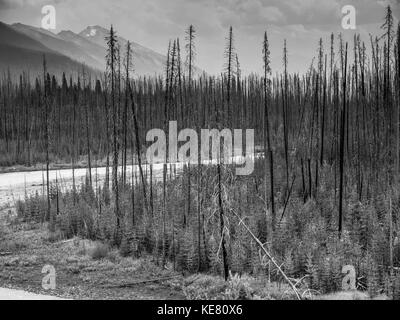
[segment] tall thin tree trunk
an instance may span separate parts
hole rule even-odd
[[[45,112],[45,134],[46,156],[46,177],[47,199],[47,215],[49,219],[49,228],[51,232],[55,232],[55,223],[53,214],[51,212],[50,189],[49,166],[50,166],[49,151],[50,146],[49,145],[49,105],[47,87],[48,86],[46,66],[46,60],[43,56],[43,72],[44,90],[44,94],[43,96],[45,109],[44,114]]]
[[[343,77],[343,104],[341,116],[341,124],[340,147],[340,174],[339,197],[339,216],[338,229],[339,237],[340,239],[342,234],[343,212],[344,180],[344,155],[345,133],[346,114],[347,82],[346,83],[347,76],[347,61],[348,43],[346,43],[345,56],[344,67],[341,68],[344,70],[342,77]]]

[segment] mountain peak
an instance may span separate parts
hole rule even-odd
[[[35,50],[41,52],[49,52],[61,55],[64,62],[64,66],[71,65],[74,61],[77,63],[83,63],[93,69],[100,70],[104,70],[107,45],[106,39],[109,34],[109,30],[98,25],[88,26],[78,34],[68,30],[63,30],[56,34],[40,28],[21,24],[15,24],[11,26],[4,24],[3,33],[0,38],[9,38],[11,43],[14,47]],[[135,42],[131,42],[132,46],[135,75],[152,75],[162,73],[164,69],[165,56],[158,53]],[[126,46],[127,40],[119,36],[117,38],[123,51]],[[20,36],[21,40],[17,41],[20,34],[23,34],[25,37]],[[12,35],[12,31],[19,32]],[[7,57],[8,60],[15,57]],[[4,62],[0,60],[0,66]],[[66,67],[64,71],[69,69]]]
[[[89,26],[85,29],[80,32],[79,35],[86,37],[94,37],[100,35],[98,34],[103,35],[109,32],[108,31],[108,30],[98,25],[94,25],[96,26]]]

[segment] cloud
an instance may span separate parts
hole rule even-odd
[[[15,0],[0,0],[0,10],[6,10],[22,8],[33,7],[37,7],[47,5],[49,4],[52,5],[58,4],[67,1],[65,0]]]
[[[0,10],[4,10],[16,8],[23,6],[24,2],[23,0],[0,0]]]
[[[232,25],[245,27],[252,26],[270,24],[275,24],[286,20],[285,16],[278,7],[265,5],[261,0],[246,0],[234,3],[229,3],[224,6],[217,7],[217,12],[223,26],[226,27]]]
[[[213,3],[214,7],[218,10],[224,24],[232,22],[241,23],[244,25],[251,25],[265,24],[283,26],[293,24],[301,24],[305,26],[340,25],[342,16],[341,10],[344,5],[352,5],[356,8],[358,24],[365,24],[381,22],[382,18],[379,14],[382,10],[382,3],[387,3],[392,5],[394,12],[399,10],[399,0],[243,0],[218,0],[204,0]]]

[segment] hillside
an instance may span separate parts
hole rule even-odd
[[[48,72],[60,75],[66,70],[73,74],[80,72],[82,69],[82,65],[74,60],[55,51],[42,44],[42,43],[30,37],[23,33],[17,31],[13,28],[5,24],[0,22],[0,37],[2,40],[0,44],[0,72],[6,72],[8,69],[13,77],[17,77],[22,72],[28,73],[31,77],[42,74],[43,70],[43,56],[46,57]]]
[[[56,35],[48,31],[41,29],[18,23],[11,26],[16,30],[39,42],[48,48],[63,55],[68,57],[81,63],[83,63],[92,68],[101,70],[103,67],[102,63],[87,53],[85,49],[76,44],[72,42],[61,39]]]
[[[42,69],[42,57],[44,52],[49,61],[49,70],[59,75],[66,70],[70,70],[74,73],[82,70],[82,64],[86,65],[89,69],[98,71],[99,74],[105,70],[106,64],[106,38],[108,34],[108,30],[99,26],[94,26],[88,27],[78,34],[68,30],[61,31],[57,34],[51,32],[43,29],[19,23],[8,25],[1,22],[1,40],[2,38],[0,57],[0,70],[6,70],[9,68],[13,73],[17,74],[23,71],[35,74]],[[164,70],[164,65],[166,58],[162,55],[137,43],[132,41],[131,43],[133,52],[135,76],[161,74]],[[118,40],[123,54],[128,40],[118,36]]]
[[[135,42],[131,41],[130,40],[133,52],[135,73],[139,75],[149,75],[158,74],[164,72],[164,66],[166,59],[166,57],[152,50],[142,46]],[[79,37],[80,36],[97,45],[103,48],[102,54],[105,56],[106,50],[106,43],[105,39],[108,35],[109,31],[101,26],[90,26],[85,29],[79,33]],[[124,50],[128,41],[122,37],[118,37],[118,41],[122,49]]]

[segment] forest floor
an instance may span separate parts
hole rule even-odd
[[[0,226],[0,288],[17,289],[39,294],[69,299],[144,299],[184,299],[180,284],[182,276],[164,268],[159,267],[149,258],[134,259],[121,257],[118,252],[111,249],[103,256],[95,260],[90,252],[94,244],[90,241],[76,238],[68,241],[59,240],[50,235],[45,225],[35,225],[19,224],[8,227]],[[47,275],[41,271],[46,264],[55,267],[56,279],[56,290],[44,290],[42,286],[42,279]],[[159,278],[169,280],[152,281]]]
[[[107,247],[98,242],[76,238],[68,240],[61,240],[56,233],[50,234],[47,224],[35,224],[17,223],[5,224],[4,214],[0,213],[0,300],[45,300],[60,299],[93,300],[164,300],[209,299],[214,293],[216,298],[222,298],[236,299],[239,297],[225,295],[226,284],[221,277],[206,275],[184,276],[180,273],[174,272],[171,263],[163,268],[157,265],[151,257],[134,258],[121,256],[118,250]],[[271,282],[261,290],[267,293],[263,299],[272,300],[279,299],[295,299],[288,286]],[[327,295],[316,295],[305,299],[328,300],[371,300],[367,293],[355,291],[334,293]],[[53,266],[55,271],[55,289],[45,290],[42,285],[43,279],[48,275],[49,269],[44,270],[45,266]],[[374,299],[388,299],[384,295]]]

